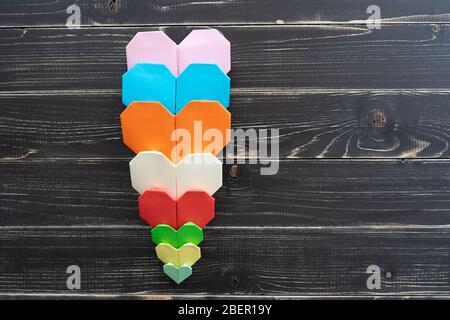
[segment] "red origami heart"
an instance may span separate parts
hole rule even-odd
[[[214,198],[204,191],[196,190],[191,190],[186,192],[176,201],[163,190],[158,188],[153,188],[146,191],[139,196],[139,211],[140,217],[152,227],[161,224],[165,224],[169,225],[175,229],[177,229],[187,222],[192,222],[202,228],[214,218]]]

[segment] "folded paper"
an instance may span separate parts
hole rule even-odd
[[[145,151],[137,154],[129,163],[131,180],[132,185],[135,190],[142,194],[146,190],[152,188],[160,188],[166,190],[171,197],[176,197],[177,191],[176,166],[165,156],[162,153],[153,151]]]
[[[186,243],[190,243],[198,245],[203,241],[203,232],[201,228],[192,222],[188,222],[180,227],[177,231],[169,225],[164,224],[160,224],[153,228],[152,228],[151,232],[152,240],[155,244],[166,243],[171,245],[175,248],[179,248]]]
[[[163,270],[177,285],[192,275],[192,266],[201,258],[201,251],[198,246],[203,240],[203,227],[214,218],[214,200],[212,196],[222,184],[222,162],[216,157],[230,140],[231,116],[227,109],[230,102],[230,79],[227,75],[231,68],[230,43],[220,32],[214,29],[193,30],[178,46],[162,31],[138,32],[126,47],[127,64],[128,70],[122,77],[122,102],[126,107],[120,116],[122,128],[123,142],[137,154],[129,163],[132,187],[140,193],[138,201],[140,217],[152,227],[151,232],[152,241],[156,244],[156,255],[164,263]]]
[[[181,266],[185,264],[189,266],[192,266],[200,259],[201,255],[200,248],[194,244],[190,243],[185,244],[178,249],[175,248],[169,244],[161,243],[156,246],[156,253],[158,258],[165,264],[170,263],[179,268]]]
[[[217,64],[225,74],[229,72],[231,68],[230,49],[230,43],[217,29],[201,29],[199,30],[194,30],[177,46],[175,42],[168,37],[164,32],[160,31],[138,32],[128,44],[126,48],[127,64],[129,70],[136,64],[144,62],[146,63],[163,64],[176,76],[180,74],[186,67],[193,63],[198,63]]]
[[[167,108],[171,113],[175,112],[176,83],[176,79],[166,66],[159,64],[150,64],[142,63],[136,65],[122,76],[122,103],[127,106],[134,101],[143,102],[148,101],[159,102]]]
[[[121,113],[121,119],[123,138],[124,143],[136,153],[148,150],[161,152],[173,162],[177,163],[189,153],[210,153],[217,155],[230,140],[231,116],[228,110],[224,109],[218,101],[191,101],[178,115],[174,116],[158,102],[133,102]]]
[[[171,139],[175,129],[175,117],[159,102],[132,102],[121,114],[121,121],[123,141],[126,145],[136,153],[147,150],[158,151],[170,158],[175,148],[175,141]]]
[[[226,74],[231,70],[231,48],[230,43],[217,29],[201,29],[199,30],[193,30],[178,46],[178,70],[180,75],[190,64],[196,63],[215,64]]]
[[[162,224],[169,225],[176,229],[179,227],[177,216],[177,203],[164,189],[156,188],[151,188],[139,196],[138,201],[138,205],[140,218],[150,225],[152,227]]]
[[[164,189],[172,198],[176,199],[187,191],[192,190],[202,190],[212,195],[222,186],[222,162],[210,153],[202,153],[190,154],[183,158],[177,165],[170,161],[165,155],[160,152],[152,151],[144,151],[137,154],[130,162],[130,175],[133,188],[141,194],[147,190],[155,187]]]
[[[211,100],[220,102],[220,104],[226,108],[229,108],[230,86],[230,78],[220,70],[218,66],[214,64],[191,64],[178,76],[176,83],[176,111],[177,113],[192,100]]]
[[[214,198],[204,191],[198,190],[189,190],[176,200],[171,197],[164,189],[153,188],[145,191],[139,198],[138,203],[140,217],[151,226],[154,227],[160,224],[165,224],[170,226],[176,230],[186,223],[192,222],[203,229],[214,217],[214,210],[215,202]]]
[[[172,113],[176,114],[192,100],[205,100],[218,101],[223,107],[228,108],[229,104],[230,88],[230,78],[220,70],[218,66],[213,64],[192,64],[188,66],[178,78],[174,77],[166,66],[159,64],[139,63],[125,73],[122,78],[122,101],[127,107],[132,101],[147,102],[159,102]]]
[[[175,265],[171,263],[168,263],[163,266],[163,270],[166,275],[170,277],[173,281],[179,284],[185,280],[192,275],[192,269],[190,265],[185,264],[179,267],[179,268],[175,266]]]
[[[171,39],[162,31],[149,31],[147,32],[138,32],[131,40],[126,47],[127,66],[130,70],[136,63],[142,63],[163,64],[169,69],[174,76],[178,75],[177,59],[178,52],[176,43]]]

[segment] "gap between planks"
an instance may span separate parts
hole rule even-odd
[[[43,292],[39,293],[17,292],[12,293],[4,292],[0,292],[0,298],[16,298],[20,297],[39,298],[68,298],[66,299],[77,298],[106,299],[122,298],[125,299],[129,298],[147,300],[167,300],[212,299],[244,299],[251,300],[255,299],[259,300],[263,299],[268,300],[281,299],[285,300],[322,299],[384,299],[388,298],[399,299],[421,299],[433,297],[438,297],[441,299],[449,299],[450,295],[424,291],[417,291],[416,293],[410,291],[406,292],[382,293],[374,293],[370,295],[330,295],[326,294],[320,295],[315,294],[309,295],[267,295],[263,294],[251,295],[238,295],[234,294],[226,295],[200,294],[194,294],[156,295],[155,294],[149,295],[144,293],[140,294],[89,294],[75,293],[71,294],[65,293],[53,293]]]
[[[422,94],[433,93],[440,94],[438,93],[450,94],[450,88],[366,88],[332,88],[310,87],[294,88],[290,87],[286,88],[281,87],[271,88],[263,87],[265,88],[256,87],[254,88],[231,88],[231,94],[237,94],[272,95],[282,96],[286,95],[309,94],[358,94],[371,93],[375,94],[390,93]],[[118,90],[104,89],[106,90],[90,90],[43,90],[11,91],[0,91],[0,97],[44,96],[86,96],[109,95],[121,95],[122,91]]]
[[[288,27],[309,26],[313,27],[318,25],[331,26],[335,25],[340,26],[346,26],[362,25],[367,26],[368,20],[364,19],[341,21],[320,20],[316,21],[311,20],[285,21],[280,19],[272,22],[255,22],[249,23],[229,22],[207,22],[203,23],[193,22],[169,23],[135,24],[122,25],[116,24],[103,24],[81,25],[80,29],[91,29],[108,28],[112,29],[141,28],[190,27],[219,27],[223,26],[230,27],[279,27],[283,26]],[[416,15],[392,17],[378,20],[380,25],[406,25],[449,24],[450,14],[439,14],[435,15]],[[53,24],[43,24],[41,25],[15,25],[13,26],[1,25],[0,29],[58,29],[67,28],[66,26]],[[418,20],[414,21],[412,18],[418,18]]]
[[[450,229],[450,224],[442,225],[419,225],[416,224],[412,225],[371,225],[349,226],[208,226],[203,229],[208,230],[413,230],[422,229],[426,230],[443,229]],[[73,225],[69,226],[65,225],[49,225],[47,226],[0,226],[0,230],[41,230],[64,229],[108,229],[112,230],[117,229],[142,230],[148,230],[151,226],[139,225]]]
[[[294,157],[284,158],[280,159],[247,157],[246,161],[254,160],[280,162],[280,163],[289,162],[314,162],[319,161],[323,163],[326,162],[335,162],[339,161],[344,162],[393,162],[415,163],[413,162],[422,163],[450,162],[450,158],[421,158],[417,157],[411,158],[378,158],[370,157],[348,158],[335,157],[325,158],[316,158],[312,157],[308,158]],[[49,158],[27,159],[23,158],[17,159],[0,159],[0,164],[28,164],[54,162],[82,162],[86,163],[93,162],[91,163],[106,162],[115,162],[130,161],[133,157],[121,157],[113,158],[115,157],[95,158],[76,158]],[[234,163],[227,163],[226,161],[235,161],[244,160],[244,158],[234,157],[236,158],[229,158],[225,160],[225,165],[230,165],[234,164],[241,165],[256,165],[258,164],[233,162]]]
[[[200,25],[182,24],[156,25],[139,25],[117,26],[100,25],[96,26],[87,26],[76,29],[70,29],[64,26],[54,26],[42,27],[38,26],[6,27],[0,27],[0,31],[5,30],[14,30],[21,31],[21,33],[17,40],[24,38],[29,30],[51,30],[60,31],[65,30],[68,35],[78,30],[84,30],[84,31],[105,29],[105,30],[130,30],[135,29],[138,31],[147,28],[158,28],[158,30],[165,31],[165,29],[174,28],[180,28],[184,27],[189,28],[203,27],[224,28],[235,28],[239,29],[252,28],[258,28],[262,29],[267,28],[271,29],[278,28],[282,28],[286,29],[291,28],[328,29],[341,30],[360,30],[370,34],[370,33],[374,32],[368,28],[366,21],[356,21],[355,23],[349,22],[336,23],[330,22],[325,22],[298,24],[230,24],[217,24],[219,25],[209,24]],[[450,22],[431,22],[429,21],[420,23],[402,22],[383,23],[386,27],[405,26],[431,26],[438,25],[444,27],[450,27]]]

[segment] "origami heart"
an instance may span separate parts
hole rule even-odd
[[[184,193],[178,200],[176,204],[177,212],[177,222],[179,227],[191,221],[203,228],[214,218],[214,210],[215,202],[214,198],[207,193],[203,191],[197,190],[191,190]]]
[[[209,100],[218,101],[223,107],[228,108],[230,101],[230,78],[220,70],[218,66],[214,64],[190,64],[179,76],[176,81],[176,113],[180,112],[191,100]]]
[[[169,225],[164,224],[160,224],[153,228],[151,231],[152,240],[155,244],[166,243],[171,245],[175,248],[179,248],[183,245],[187,243],[191,243],[197,245],[201,243],[203,239],[203,234],[202,229],[192,222],[188,222],[180,227],[177,231]]]
[[[210,153],[196,153],[194,154],[190,154],[185,157],[178,163],[176,171],[176,184],[177,198],[179,197],[189,190],[200,190],[204,191],[210,195],[213,195],[222,185],[222,163],[220,160]]]
[[[166,224],[176,229],[185,224],[191,222],[202,228],[214,218],[214,198],[203,191],[197,190],[190,190],[185,192],[177,201],[170,197],[163,189],[153,188],[144,192],[139,198],[139,209],[140,217],[151,226],[156,226],[160,224]]]
[[[159,151],[176,164],[186,155],[192,153],[210,153],[217,155],[230,140],[231,114],[216,101],[190,101],[176,117],[172,114],[158,102],[133,102],[122,112],[121,117],[122,130],[124,143],[136,153],[143,151]]]
[[[178,284],[179,284],[192,275],[192,269],[189,265],[185,264],[178,268],[173,264],[172,263],[168,263],[163,266],[163,269],[165,273],[165,274]]]
[[[200,248],[194,244],[190,243],[185,244],[178,249],[176,249],[172,246],[164,243],[157,244],[156,251],[157,256],[164,264],[171,263],[177,267],[187,264],[188,266],[192,266],[200,259],[201,255]]]
[[[145,151],[137,154],[130,162],[130,175],[133,188],[141,194],[147,190],[155,187],[164,189],[172,198],[176,199],[187,191],[195,189],[204,191],[211,195],[215,193],[222,185],[222,162],[210,153],[202,153],[190,154],[185,157],[176,165],[160,152],[152,151]]]
[[[147,150],[159,151],[168,157],[174,152],[175,142],[171,137],[175,129],[175,118],[169,111],[158,102],[133,102],[121,113],[121,124],[124,143],[136,153]]]
[[[166,66],[155,64],[137,64],[130,70],[123,74],[122,79],[122,101],[124,105],[128,106],[131,102],[136,101],[144,102],[146,101],[159,102],[171,112],[174,113],[175,109],[176,87],[176,79]]]
[[[158,64],[164,64],[176,76],[183,72],[186,67],[193,63],[217,64],[226,75],[230,70],[230,43],[217,29],[202,29],[200,30],[193,30],[178,46],[163,31],[138,32],[128,44],[126,48],[127,62],[128,69],[131,69],[135,64],[144,62]]]
[[[146,191],[141,195],[139,197],[138,202],[139,212],[141,219],[148,223],[152,227],[156,226],[160,224],[164,224],[169,225],[178,230],[178,224],[176,202],[162,189],[157,188],[153,188]]]
[[[178,56],[178,51],[176,43],[171,39],[162,31],[151,31],[147,32],[138,32],[131,40],[126,47],[127,66],[130,70],[135,64],[144,62],[149,63],[165,65],[171,72],[174,76],[178,76]]]
[[[226,108],[229,106],[230,86],[230,78],[220,70],[218,66],[214,64],[190,64],[176,80],[167,67],[159,64],[139,63],[135,65],[122,76],[122,101],[127,107],[132,101],[145,102],[161,102],[164,107],[173,114],[177,114],[186,104],[193,100],[208,100],[220,102],[222,106]]]
[[[137,154],[129,163],[131,180],[132,185],[135,190],[142,194],[147,189],[156,187],[166,190],[171,197],[176,197],[176,189],[177,185],[176,178],[176,166],[161,153],[153,151],[145,151]]]

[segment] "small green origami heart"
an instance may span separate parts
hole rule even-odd
[[[175,267],[172,263],[168,263],[163,266],[163,269],[167,276],[168,276],[174,281],[178,284],[179,284],[192,275],[192,269],[189,265],[185,264],[183,265],[179,268]]]
[[[158,225],[151,230],[152,241],[156,244],[164,243],[169,244],[178,249],[183,245],[187,243],[191,243],[197,245],[202,242],[203,238],[203,234],[202,229],[192,222],[189,222],[180,227],[178,231],[172,228],[171,226],[163,224]]]

